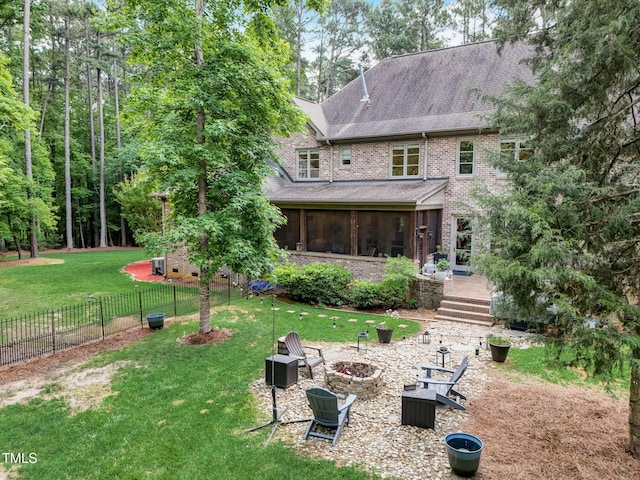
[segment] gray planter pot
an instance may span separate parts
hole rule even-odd
[[[393,331],[393,329],[389,328],[384,328],[376,327],[379,342],[382,343],[390,343],[392,337]]]
[[[149,314],[146,316],[149,326],[152,330],[161,329],[163,328],[164,324],[164,320],[165,314],[163,313],[152,313],[154,314]]]
[[[509,350],[511,345],[510,344],[504,345],[500,345],[492,344],[489,339],[489,345],[492,358],[493,361],[501,363],[505,362],[507,358]]]

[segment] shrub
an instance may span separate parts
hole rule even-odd
[[[408,293],[408,287],[407,283],[401,281],[387,280],[383,280],[379,285],[379,299],[382,304],[382,307],[386,309],[396,309],[404,303]]]
[[[356,309],[370,309],[379,305],[380,304],[379,297],[380,288],[378,284],[368,280],[356,280],[351,284],[350,295],[350,302]]]
[[[271,272],[271,278],[273,282],[290,293],[291,289],[291,286],[297,283],[300,272],[300,267],[293,263],[288,262],[278,266]]]
[[[334,305],[341,305],[345,303],[348,297],[348,287],[353,278],[352,274],[342,266],[322,263],[312,263],[301,268],[296,281],[291,284],[288,289],[293,299],[313,304]]]
[[[385,268],[384,280],[400,282],[407,284],[414,280],[418,271],[418,266],[411,260],[406,257],[389,257]]]

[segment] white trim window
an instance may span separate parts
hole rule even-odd
[[[527,161],[533,154],[533,149],[526,145],[525,141],[512,138],[505,138],[500,141],[500,154],[508,156],[516,161]],[[506,173],[501,171],[500,169],[496,169],[496,176],[505,177]]]
[[[462,177],[470,177],[474,175],[475,153],[475,142],[471,139],[461,139],[458,141],[457,156],[457,162],[456,175]]]
[[[352,149],[351,145],[340,146],[340,167],[346,169],[351,167],[352,157]]]
[[[320,153],[319,149],[303,149],[297,151],[297,161],[296,165],[297,169],[297,180],[315,180],[319,179],[320,163]]]
[[[412,143],[408,144],[396,144],[391,146],[391,158],[390,177],[415,177],[419,176],[420,147],[418,143]]]

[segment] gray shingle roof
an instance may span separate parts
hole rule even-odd
[[[530,47],[523,43],[511,45],[507,44],[499,56],[495,42],[482,42],[388,58],[364,73],[371,105],[361,101],[363,94],[360,78],[353,81],[320,105],[304,101],[298,102],[325,139],[330,140],[344,140],[360,138],[474,130],[487,125],[480,115],[491,111],[494,107],[478,98],[476,90],[485,94],[503,95],[508,84],[517,78],[531,84],[534,78],[530,70],[521,60],[531,55]]]
[[[267,178],[263,191],[270,201],[282,205],[289,204],[322,205],[359,204],[366,205],[419,207],[441,202],[438,195],[448,183],[448,179],[418,180],[343,181],[337,182],[293,182],[278,176]]]

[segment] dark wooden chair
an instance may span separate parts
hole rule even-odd
[[[298,359],[298,368],[307,368],[310,376],[313,380],[313,368],[324,363],[325,361],[320,347],[303,345],[299,335],[297,332],[289,332],[286,336],[284,340],[285,345],[289,353],[289,355]],[[317,356],[308,356],[305,349],[317,352]]]
[[[336,394],[326,389],[319,387],[310,387],[306,392],[309,405],[313,412],[313,416],[307,429],[304,436],[305,441],[310,436],[331,440],[333,446],[337,443],[343,428],[349,422],[350,408],[357,398],[356,395],[350,394],[342,405],[340,404]]]
[[[449,406],[453,408],[464,410],[466,408],[459,403],[460,399],[466,400],[465,396],[455,390],[454,387],[465,372],[469,362],[469,357],[465,356],[459,367],[455,370],[429,365],[422,365],[421,368],[426,371],[426,377],[416,379],[424,387],[435,391],[436,395],[436,401],[441,404]],[[432,377],[432,372],[448,373],[452,376],[447,380],[437,379]]]

